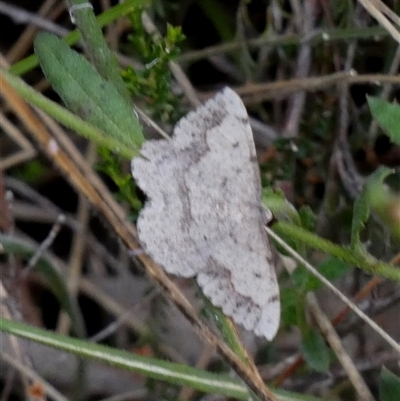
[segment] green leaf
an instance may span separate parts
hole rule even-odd
[[[395,238],[400,241],[400,196],[390,191],[389,188],[380,181],[371,183],[368,193],[368,199],[373,210],[379,217],[383,223],[391,232]]]
[[[351,234],[351,249],[359,253],[364,253],[365,251],[360,239],[360,233],[368,219],[370,215],[371,199],[371,195],[382,190],[382,184],[384,179],[393,171],[385,167],[380,167],[367,179],[360,195],[354,204],[352,225]]]
[[[176,363],[169,362],[162,360],[133,354],[129,352],[115,349],[110,347],[89,342],[57,334],[21,323],[0,318],[0,330],[44,345],[75,354],[84,358],[95,359],[95,360],[105,362],[112,366],[124,369],[144,375],[145,377],[157,379],[180,386],[188,386],[203,392],[223,395],[227,397],[235,397],[241,400],[249,400],[249,393],[246,387],[238,380],[232,378],[225,374],[217,374],[204,371]]]
[[[299,312],[298,293],[296,289],[292,288],[284,288],[280,290],[281,308],[281,317],[282,323],[289,325],[298,325],[298,313],[302,313],[304,316],[305,310]],[[304,303],[301,303],[301,306],[304,306]],[[295,270],[300,270],[299,268]]]
[[[96,18],[100,27],[104,27],[109,25],[117,19],[123,16],[128,15],[135,11],[140,7],[149,2],[149,0],[126,0],[121,3],[109,8],[99,15]],[[38,64],[37,55],[33,54],[12,65],[9,71],[15,75],[20,76],[35,68]],[[81,33],[76,29],[63,37],[63,41],[70,45],[76,44],[81,38]]]
[[[298,213],[296,209],[285,197],[282,191],[269,188],[264,188],[262,191],[262,203],[268,208],[269,208],[276,219],[290,221],[296,224],[300,225],[300,219]]]
[[[132,208],[134,212],[134,215],[137,219],[137,215],[143,206],[142,202],[138,199],[135,182],[132,178],[131,174],[126,174],[121,168],[121,158],[107,148],[102,146],[98,147],[98,152],[101,157],[101,161],[96,164],[96,169],[105,173],[112,179],[120,191],[114,195],[116,199],[127,202]]]
[[[166,42],[170,47],[174,46],[178,43],[186,39],[186,38],[182,31],[182,27],[180,26],[176,26],[176,27],[168,23],[167,22],[167,27]]]
[[[234,330],[232,324],[231,319],[225,315],[219,307],[215,307],[207,298],[204,298],[204,305],[203,312],[206,317],[214,322],[220,332],[223,339],[228,346],[248,365],[248,354],[238,334],[237,330]]]
[[[53,118],[57,121],[86,138],[100,145],[111,149],[118,150],[118,154],[126,158],[132,158],[138,153],[133,151],[131,145],[130,147],[112,137],[107,135],[100,129],[82,119],[57,103],[47,98],[27,84],[21,79],[5,70],[0,67],[0,73],[6,82],[28,103],[37,107]]]
[[[367,98],[371,112],[373,116],[378,123],[391,139],[396,144],[400,145],[400,106],[396,103],[390,103],[382,99],[374,97],[367,96]]]
[[[319,331],[315,329],[311,329],[304,333],[303,332],[301,348],[304,358],[309,366],[313,369],[319,372],[326,372],[329,370],[330,360],[329,350],[325,343],[324,339]]]
[[[398,401],[400,393],[400,377],[396,375],[389,370],[383,367],[380,374],[379,383],[379,401]]]
[[[34,47],[45,76],[70,110],[100,129],[107,134],[117,139],[137,152],[144,141],[143,134],[139,123],[133,112],[132,105],[127,103],[120,94],[112,82],[104,80],[84,57],[73,50],[64,42],[54,35],[42,32],[35,39]]]
[[[329,256],[321,263],[317,267],[318,271],[329,280],[332,281],[341,277],[352,267],[350,265],[333,256]],[[298,289],[305,292],[309,291],[313,291],[323,286],[321,282],[314,276],[305,269],[298,268],[294,271],[292,275],[292,279]]]
[[[298,213],[300,218],[302,227],[303,227],[308,230],[314,232],[315,230],[317,220],[316,216],[312,210],[311,207],[307,206],[301,206]]]
[[[41,159],[35,158],[26,163],[20,165],[13,174],[13,177],[18,179],[22,181],[26,184],[33,184],[37,183],[42,182],[46,167]]]

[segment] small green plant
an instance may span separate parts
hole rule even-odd
[[[177,58],[180,53],[179,48],[176,46],[185,39],[180,27],[174,27],[168,24],[165,38],[158,35],[159,34],[148,35],[143,26],[141,16],[141,12],[130,13],[130,20],[132,24],[133,32],[128,38],[133,48],[134,52],[144,64],[143,70],[135,70],[130,66],[121,72],[125,82],[132,95],[140,101],[144,100],[147,107],[154,117],[159,119],[164,122],[174,122],[181,116],[179,99],[173,93],[171,85],[172,83],[172,77],[168,63]]]

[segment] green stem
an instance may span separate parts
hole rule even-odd
[[[81,33],[86,46],[85,50],[95,68],[98,72],[105,80],[113,82],[121,96],[129,103],[131,102],[129,93],[122,79],[117,60],[115,56],[108,46],[105,40],[100,26],[91,7],[85,7],[83,8],[76,8],[71,14],[71,18],[78,28]],[[79,6],[84,4],[88,4],[87,0],[67,0],[70,9],[75,6]]]
[[[188,386],[201,392],[222,395],[226,397],[245,401],[249,400],[250,395],[248,389],[237,379],[232,378],[225,374],[207,372],[199,369],[150,357],[145,357],[129,352],[57,334],[22,323],[0,318],[0,331],[33,341],[56,349],[74,354],[84,358],[95,360],[151,378],[166,382],[179,386]],[[280,401],[322,401],[322,399],[298,394],[281,390],[274,389],[274,393]]]
[[[344,248],[318,236],[298,226],[285,222],[280,221],[273,225],[273,229],[278,235],[295,240],[309,247],[319,250],[336,257],[341,260],[349,264],[356,266],[370,274],[375,274],[394,281],[400,282],[400,269],[392,265],[377,260],[370,255],[357,253],[353,250]]]
[[[129,352],[115,349],[102,345],[96,344],[57,334],[30,326],[25,324],[0,318],[0,331],[6,332],[29,340],[86,358],[93,359],[107,363],[110,365],[144,375],[146,377],[157,379],[177,385],[188,386],[203,392],[223,395],[229,397],[235,397],[240,400],[248,400],[249,396],[247,388],[237,380],[231,378],[226,375],[207,372],[194,368],[149,357],[140,356]]]

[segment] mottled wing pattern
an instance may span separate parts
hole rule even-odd
[[[163,266],[167,272],[184,277],[196,277],[205,295],[237,323],[261,336],[272,339],[278,329],[280,312],[279,293],[268,240],[264,227],[265,215],[261,205],[261,185],[254,144],[246,110],[242,102],[235,92],[226,88],[195,111],[190,113],[177,124],[171,140],[147,141],[141,149],[142,158],[135,158],[132,162],[132,174],[149,199],[138,220],[138,233],[144,248],[156,262]]]

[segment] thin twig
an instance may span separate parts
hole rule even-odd
[[[69,267],[67,270],[67,285],[71,296],[76,297],[81,273],[84,263],[84,256],[87,244],[87,234],[91,207],[87,200],[84,196],[79,195],[78,206],[77,219],[82,228],[79,232],[74,232],[70,254]],[[57,324],[57,331],[62,334],[67,334],[70,327],[70,320],[66,312],[64,310],[59,316]],[[89,164],[93,164],[96,160],[97,152],[96,147],[94,143],[90,143],[86,153],[86,158]]]
[[[253,104],[268,100],[273,100],[282,99],[291,95],[296,92],[301,91],[313,92],[331,87],[338,84],[347,84],[352,85],[363,84],[380,85],[384,83],[400,86],[400,79],[399,75],[372,74],[357,75],[356,71],[352,70],[347,72],[340,72],[318,77],[307,77],[300,79],[294,79],[278,81],[267,83],[253,84],[250,86],[239,87],[235,89],[246,105]],[[208,93],[200,97],[202,99],[212,94]]]
[[[18,320],[22,320],[21,315],[15,304],[14,298],[12,299],[4,286],[2,281],[0,279],[0,318],[12,319]],[[33,366],[30,356],[25,351],[24,353],[23,344],[20,339],[14,336],[9,336],[9,341],[14,354],[13,360],[18,361],[23,361],[25,366]],[[26,392],[29,384],[28,383],[27,376],[23,374],[22,379],[23,388]]]
[[[102,294],[100,289],[100,294],[95,294],[94,300],[95,299],[99,300],[101,295],[102,304],[104,305],[104,301],[108,302],[110,308],[110,301],[113,308],[117,308],[121,309],[121,312],[115,321],[111,323],[101,330],[94,335],[89,338],[89,341],[94,342],[99,342],[113,334],[117,331],[120,326],[124,324],[128,321],[135,322],[135,332],[138,328],[141,330],[141,334],[148,334],[148,330],[144,329],[143,325],[139,325],[134,316],[134,313],[145,306],[145,304],[149,303],[156,295],[157,297],[159,291],[153,291],[145,296],[135,305],[128,310],[122,310],[120,306],[111,298],[106,294]],[[94,287],[93,284],[86,280],[79,288],[85,288],[86,290],[93,287],[99,290],[97,286]]]
[[[5,134],[6,134],[18,145],[23,149],[18,151],[10,155],[3,156],[0,164],[0,172],[6,170],[19,164],[32,158],[36,155],[36,151],[32,145],[15,125],[0,111],[0,126]]]
[[[371,319],[363,312],[348,298],[341,292],[328,280],[320,273],[298,253],[292,248],[268,227],[265,227],[266,230],[271,237],[291,255],[297,261],[303,265],[306,269],[323,283],[327,287],[340,299],[367,324],[391,346],[396,352],[400,354],[400,345],[390,336],[383,330]]]
[[[27,377],[33,381],[40,384],[44,389],[46,394],[51,397],[56,401],[70,401],[65,397],[49,383],[45,380],[32,369],[22,364],[17,360],[13,357],[5,352],[1,352],[0,355],[0,359],[1,359],[13,367],[23,375]]]
[[[383,37],[389,35],[384,28],[378,27],[353,28],[339,29],[319,29],[307,36],[307,40],[313,45],[329,42],[336,41],[356,39],[375,38],[381,36]],[[214,55],[219,55],[223,53],[233,52],[239,50],[242,46],[241,41],[236,40],[230,42],[208,47],[204,49],[189,52],[179,56],[177,62],[182,63],[194,62]],[[246,40],[250,49],[257,49],[260,47],[268,45],[276,47],[290,45],[297,45],[300,43],[307,43],[301,34],[286,34],[284,35],[279,35],[263,36],[253,39]]]
[[[14,23],[19,24],[33,24],[40,28],[54,33],[60,36],[63,36],[70,32],[65,28],[61,27],[39,15],[43,14],[42,9],[35,13],[28,11],[23,8],[16,6],[4,1],[0,1],[0,13],[7,16],[12,19]],[[50,9],[54,2],[54,0],[46,2],[50,7],[46,8],[46,12]]]
[[[20,58],[27,52],[31,45],[33,37],[39,28],[58,34],[59,36],[63,36],[67,34],[68,30],[54,23],[49,19],[44,18],[50,11],[57,2],[54,0],[46,0],[40,7],[38,11],[35,13],[30,12],[16,6],[0,1],[0,9],[9,16],[17,23],[25,23],[29,25],[20,36],[7,54],[7,58],[10,63],[13,63]],[[64,10],[65,8],[64,2],[60,2],[58,5],[59,12]],[[52,16],[54,19],[55,15]]]
[[[311,311],[327,341],[331,347],[347,374],[349,379],[353,385],[362,401],[375,401],[374,397],[358,371],[355,365],[345,350],[339,336],[330,321],[320,307],[316,298],[312,292],[307,295],[307,304]]]
[[[149,126],[158,132],[162,138],[163,137],[165,139],[171,139],[169,135],[157,124],[149,117],[148,118],[147,114],[143,111],[137,106],[135,106],[135,110],[143,121]]]
[[[381,26],[385,28],[393,38],[395,40],[400,44],[400,32],[398,31],[384,14],[387,14],[400,28],[400,18],[396,15],[386,6],[379,0],[358,0],[372,16],[379,22]]]
[[[285,119],[285,127],[282,133],[282,138],[296,138],[298,135],[299,126],[305,103],[306,97],[306,92],[302,91],[299,91],[289,100],[288,107]],[[301,43],[297,59],[295,73],[295,78],[301,80],[309,75],[309,71],[311,66],[311,46],[309,42]],[[303,4],[301,35],[307,35],[313,30],[316,19],[316,13],[317,2],[313,1],[305,1]]]
[[[50,231],[45,240],[41,243],[36,252],[31,258],[28,263],[26,268],[23,273],[25,277],[36,265],[38,261],[42,256],[45,251],[50,248],[64,223],[65,219],[65,215],[61,214],[58,217],[56,221],[53,225]]]
[[[201,354],[195,365],[196,368],[203,369],[203,370],[207,368],[214,353],[214,348],[207,344],[206,344],[203,349]],[[178,396],[178,399],[183,401],[187,401],[191,398],[192,398],[195,392],[194,388],[188,387],[184,387],[180,392]]]

